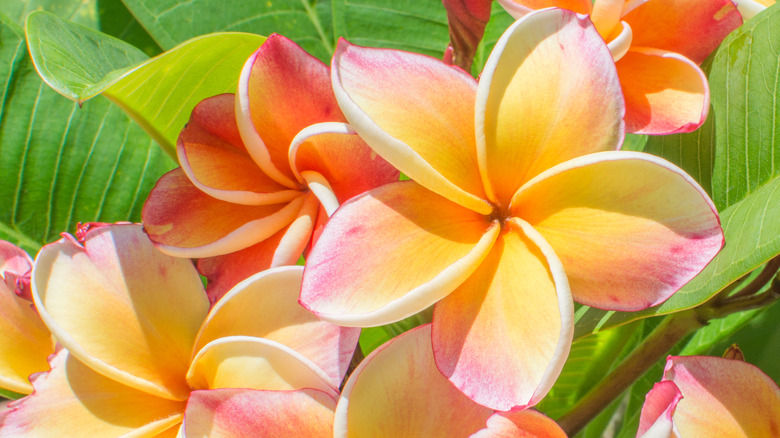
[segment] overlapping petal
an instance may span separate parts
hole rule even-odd
[[[215,339],[238,335],[259,337],[285,345],[310,360],[326,373],[331,386],[338,387],[345,374],[359,337],[360,329],[340,327],[320,320],[297,303],[300,290],[303,266],[287,266],[261,272],[249,278],[234,288],[213,307],[202,327],[195,346],[196,351]],[[264,309],[274,309],[270,313]]]
[[[434,311],[432,335],[435,359],[439,369],[457,387],[474,401],[497,410],[506,410],[534,405],[545,395],[557,377],[569,352],[573,330],[573,304],[563,269],[552,251],[537,235],[528,236],[518,222],[512,222],[498,240],[487,258],[465,283],[436,305]]]
[[[269,436],[281,438],[314,437],[328,438],[333,436],[333,412],[336,402],[332,397],[325,393],[312,389],[304,389],[296,391],[264,391],[240,389],[219,389],[206,391],[193,391],[186,409],[184,424],[187,438],[224,438]]]
[[[528,409],[524,410],[505,412],[497,412],[488,419],[486,428],[472,435],[471,438],[515,438],[519,437],[536,438],[566,438],[566,434],[554,421],[537,411]]]
[[[670,438],[679,435],[674,424],[673,417],[676,407],[682,397],[678,387],[671,381],[663,381],[655,384],[651,390],[647,395],[641,414],[637,437],[650,438]]]
[[[490,212],[489,206],[481,199],[484,195],[477,171],[477,161],[473,145],[475,140],[473,104],[477,82],[464,71],[427,56],[393,50],[360,47],[340,40],[332,62],[333,87],[340,106],[353,128],[379,154],[409,177],[431,190],[459,204],[486,214]]]
[[[381,325],[401,319],[423,310],[451,292],[471,274],[488,252],[498,232],[498,225],[490,223],[487,218],[437,195],[414,182],[405,181],[385,185],[353,199],[341,206],[332,217],[307,261],[300,299],[301,303],[320,317],[344,325]]]
[[[706,119],[709,109],[709,89],[706,77],[700,68],[692,61],[678,54],[657,49],[632,47],[616,64],[623,89],[626,105],[626,127],[629,132],[651,134],[689,132],[698,128]]]
[[[189,389],[184,378],[189,365],[193,345],[200,326],[208,311],[209,304],[200,279],[189,260],[172,258],[157,251],[138,225],[117,225],[93,230],[87,235],[83,248],[71,238],[64,238],[43,248],[37,257],[32,277],[34,299],[42,318],[59,342],[87,366],[121,383],[160,397],[178,400],[186,399]]]
[[[552,7],[557,7],[574,11],[575,12],[585,14],[589,13],[592,5],[591,0],[497,0],[515,19],[520,18],[531,11]]]
[[[334,437],[384,437],[389,436],[406,437],[410,436],[439,437],[465,436],[482,428],[493,411],[472,401],[450,384],[435,367],[431,346],[430,325],[424,325],[411,330],[386,343],[372,352],[355,370],[345,385],[336,410]]]
[[[37,375],[33,381],[35,391],[32,396],[14,402],[12,411],[4,418],[0,432],[0,437],[11,437],[48,438],[62,436],[104,437],[109,436],[154,436],[171,428],[181,421],[185,403],[157,397],[115,381],[96,372],[76,359],[64,349],[51,359],[51,371]]]
[[[518,192],[512,202],[512,214],[526,220],[543,235],[553,248],[565,267],[575,301],[595,307],[617,310],[639,310],[662,302],[699,272],[717,253],[723,245],[723,234],[714,206],[700,186],[690,177],[674,165],[651,155],[632,152],[604,152],[574,159],[546,171]]]
[[[624,109],[617,75],[611,56],[602,39],[586,19],[563,9],[532,14],[517,22],[504,33],[488,59],[480,80],[476,102],[477,149],[483,181],[491,200],[504,207],[521,184],[550,166],[587,153],[617,149],[622,141]]]

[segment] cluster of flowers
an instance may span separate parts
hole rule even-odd
[[[341,436],[566,436],[553,421],[531,408],[551,389],[567,357],[573,337],[573,301],[604,309],[634,311],[661,303],[704,268],[724,244],[717,212],[704,190],[680,168],[649,154],[619,151],[625,132],[660,134],[693,130],[702,123],[709,109],[707,80],[697,65],[742,19],[730,1],[711,0],[689,8],[684,18],[701,39],[682,35],[664,12],[673,1],[568,1],[565,9],[532,10],[542,1],[501,1],[519,19],[497,42],[478,81],[457,67],[418,54],[339,43],[330,69],[284,37],[273,34],[244,65],[237,92],[202,100],[178,139],[179,167],[162,177],[145,203],[142,224],[93,225],[44,247],[34,261],[9,243],[2,246],[2,340],[14,354],[1,360],[2,387],[29,395],[3,410],[0,436],[148,436],[152,437]],[[727,359],[672,357],[643,409],[640,436],[722,436],[724,426],[757,434],[779,425],[769,420],[780,408],[780,389],[752,365]],[[390,324],[433,306],[433,320],[390,341],[362,360],[342,386],[362,327]],[[701,421],[704,408],[728,420],[712,425]],[[758,388],[747,401],[733,382]],[[306,267],[294,265],[304,254]]]

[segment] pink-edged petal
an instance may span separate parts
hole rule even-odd
[[[114,225],[93,230],[88,234],[82,248],[69,237],[43,247],[36,260],[32,278],[34,300],[42,318],[58,341],[76,357],[93,369],[122,383],[164,398],[186,399],[189,389],[184,378],[192,353],[192,347],[200,326],[208,311],[209,304],[199,276],[189,260],[164,255],[154,247],[138,225]]]
[[[268,437],[282,438],[315,437],[329,438],[333,436],[333,413],[336,403],[333,397],[323,392],[312,389],[303,389],[295,391],[265,391],[240,389],[195,390],[189,399],[184,417],[184,426],[187,438],[223,438]]]
[[[17,276],[21,276],[27,273],[31,269],[33,261],[27,253],[20,248],[7,241],[0,240],[0,275],[6,276],[9,272],[14,274]]]
[[[437,437],[465,436],[482,428],[493,411],[470,400],[448,382],[437,369],[434,363],[431,345],[431,325],[423,325],[404,333],[381,346],[364,359],[351,375],[344,388],[335,413],[334,437]]]
[[[179,136],[177,144],[178,159],[184,171],[196,187],[213,197],[224,201],[249,205],[270,204],[288,201],[299,195],[298,190],[293,190],[279,184],[264,174],[251,158],[241,140],[235,120],[235,96],[231,94],[223,94],[203,100],[194,108],[189,121]]]
[[[193,389],[240,388],[267,390],[292,390],[311,388],[326,392],[334,397],[338,397],[338,389],[328,382],[328,376],[314,363],[290,348],[276,342],[261,338],[246,336],[228,336],[208,343],[196,354],[187,373],[187,379]]]
[[[345,115],[356,132],[379,154],[413,180],[433,191],[459,204],[485,214],[490,214],[490,206],[482,200],[484,194],[479,177],[475,149],[473,106],[477,82],[467,73],[428,56],[387,49],[365,48],[340,40],[333,59],[332,78],[335,95]]]
[[[626,131],[639,134],[668,134],[694,131],[705,121],[709,108],[709,89],[706,77],[700,68],[692,61],[679,54],[653,49],[632,47],[616,64],[622,85],[626,103]]]
[[[563,268],[550,247],[531,227],[515,218],[506,225],[508,229],[500,237],[486,259],[468,280],[434,308],[432,339],[437,367],[457,387],[476,402],[497,410],[507,410],[535,405],[547,393],[556,379],[568,355],[573,333],[573,304]]]
[[[213,257],[199,259],[197,263],[198,271],[208,279],[207,293],[212,304],[218,300],[237,284],[251,276],[268,268],[296,264],[310,241],[318,215],[319,208],[317,198],[313,194],[308,194],[298,215],[288,226],[267,239],[245,249],[229,254]]]
[[[728,34],[742,24],[742,18],[735,4],[730,0],[653,0],[645,2],[625,15],[622,19],[629,23],[634,32],[634,47],[649,47],[678,53],[700,64],[720,43]]]
[[[775,437],[780,435],[780,389],[774,381],[755,366],[742,361],[715,357],[691,356],[689,357],[668,357],[663,380],[674,381],[682,394],[682,399],[677,405],[674,415],[674,422],[681,436],[720,437]]]
[[[144,205],[142,215],[145,231],[161,250],[174,256],[197,258],[214,256],[234,252],[248,247],[270,237],[291,223],[301,211],[306,196],[304,192],[288,203],[268,205],[240,205],[219,200],[204,193],[193,185],[181,169],[175,169],[162,176],[151,192]]]
[[[327,66],[306,52],[292,41],[280,35],[274,34],[247,60],[239,80],[236,107],[237,123],[244,143],[257,164],[268,176],[282,184],[293,188],[297,185],[288,160],[288,149],[292,140],[301,129],[312,124],[332,121],[341,122],[345,121],[336,103],[330,83],[330,74]]]
[[[586,15],[590,12],[592,4],[590,0],[498,0],[498,3],[511,15],[515,18],[520,18],[532,11],[552,7],[556,7],[569,10]]]
[[[605,43],[586,18],[565,10],[552,9],[530,13],[513,24],[500,39],[487,62],[479,83],[476,104],[477,149],[483,181],[491,199],[505,207],[516,190],[526,181],[549,167],[574,157],[597,151],[618,149],[623,137],[623,100],[612,57]]]
[[[451,292],[471,274],[488,252],[498,233],[499,226],[483,216],[450,201],[411,181],[404,181],[385,185],[354,198],[341,206],[331,218],[307,260],[300,299],[302,304],[321,318],[341,325],[356,326],[382,325],[402,319],[425,309]]]
[[[703,269],[723,246],[723,234],[714,205],[702,188],[686,173],[669,162],[648,154],[624,151],[599,153],[577,158],[550,169],[527,184],[513,199],[512,213],[532,224],[552,246],[565,267],[575,301],[603,309],[627,311],[640,310],[664,301]]]
[[[530,409],[506,412],[497,412],[488,419],[486,428],[470,436],[473,438],[566,438],[566,434],[557,423],[538,411]]]
[[[637,437],[648,438],[672,438],[677,436],[673,419],[673,416],[677,405],[682,398],[679,388],[671,381],[663,381],[655,384],[651,390],[646,396],[644,404],[642,408],[637,435]]]
[[[186,402],[163,399],[124,385],[99,374],[76,359],[64,349],[51,359],[51,371],[39,374],[33,380],[35,391],[31,395],[12,403],[12,410],[6,415],[0,428],[0,437],[46,438],[71,436],[90,437],[153,436],[175,426],[182,418]]]
[[[196,344],[196,350],[218,338],[237,335],[260,337],[280,343],[294,350],[313,362],[327,374],[331,385],[337,387],[344,377],[358,340],[360,329],[342,327],[320,320],[298,304],[303,266],[287,266],[272,269],[256,274],[235,287],[222,298],[212,309],[203,325]]]
[[[306,182],[311,190],[316,190],[312,186],[312,178],[317,178],[316,182],[324,181],[335,196],[337,202],[342,203],[354,196],[384,184],[399,180],[399,171],[378,155],[346,124],[330,122],[310,126],[301,131],[294,140],[290,149],[290,161],[294,171],[301,181]]]

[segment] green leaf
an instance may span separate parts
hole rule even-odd
[[[715,109],[715,129],[717,141],[713,177],[713,199],[718,208],[724,208],[737,202],[749,195],[780,174],[780,149],[777,142],[780,130],[780,70],[780,6],[775,5],[753,18],[726,38],[716,53],[709,76],[713,105]]]
[[[638,312],[621,312],[605,311],[583,306],[576,311],[575,337],[586,336],[591,333],[635,320],[652,316],[667,314],[695,307],[703,303],[730,284],[768,261],[780,252],[780,205],[780,177],[776,177],[743,199],[723,211],[720,216],[725,235],[726,245],[704,270],[663,304]]]
[[[432,318],[433,306],[423,311],[399,321],[387,325],[376,327],[363,328],[360,335],[359,342],[360,347],[365,357],[378,347],[393,338],[413,328],[423,324],[430,323]]]
[[[26,35],[31,56],[36,68],[41,76],[51,87],[67,97],[80,103],[100,93],[109,84],[126,72],[129,67],[148,59],[145,53],[130,44],[100,32],[62,19],[51,13],[43,11],[35,11],[28,16],[26,22]]]
[[[23,26],[25,19],[29,13],[38,10],[44,10],[75,23],[97,29],[96,16],[96,5],[95,0],[0,0],[0,11],[20,26]]]
[[[163,51],[159,46],[140,24],[120,0],[97,0],[98,17],[100,30],[109,35],[129,43],[140,49],[149,56],[155,56]]]
[[[9,26],[0,25],[0,66],[0,85],[3,91],[0,118],[0,199],[5,200],[0,215],[0,238],[11,241],[32,254],[36,253],[41,245],[59,238],[59,232],[75,230],[76,221],[137,221],[146,195],[159,176],[174,165],[137,126],[118,110],[102,99],[89,102],[80,109],[77,104],[57,94],[41,81],[28,57],[22,35]]]

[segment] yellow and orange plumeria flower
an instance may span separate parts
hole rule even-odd
[[[48,370],[47,358],[54,352],[54,344],[51,335],[35,310],[29,290],[29,276],[33,261],[26,252],[7,241],[0,240],[0,387],[21,394],[28,394],[34,390],[28,379],[31,374]]]
[[[205,99],[194,109],[189,122],[178,138],[177,149],[180,167],[163,176],[152,191],[144,206],[143,221],[147,233],[160,249],[171,255],[194,258],[218,257],[199,261],[199,270],[210,279],[209,294],[213,302],[242,279],[270,266],[295,264],[310,241],[315,230],[340,203],[364,191],[398,179],[398,172],[374,153],[346,127],[330,86],[328,67],[291,41],[279,35],[272,35],[248,60],[241,74],[237,95],[227,94]],[[310,139],[305,136],[291,149],[295,136],[307,126],[331,121],[329,134]]]
[[[359,334],[357,329],[346,329],[318,320],[296,303],[303,269],[297,266],[281,267],[259,273],[234,287],[211,309],[200,278],[190,260],[164,255],[153,246],[138,225],[113,225],[88,231],[82,245],[70,236],[43,248],[36,259],[32,274],[33,298],[44,322],[64,348],[51,359],[51,371],[33,379],[34,393],[14,403],[0,427],[1,437],[97,436],[102,437],[135,436],[176,437],[182,423],[187,437],[297,436],[300,429],[314,436],[330,436],[339,383],[344,376]]]
[[[662,380],[648,393],[642,410],[637,437],[650,438],[705,437],[780,437],[780,388],[773,380],[756,367],[740,360],[701,356],[679,357],[669,356]]]
[[[452,386],[436,367],[433,358],[430,324],[413,329],[389,341],[372,352],[355,370],[347,381],[337,407],[335,417],[334,437],[443,437],[462,437],[483,438],[516,437],[565,438],[566,434],[554,421],[532,409],[498,413],[474,402]]]
[[[340,105],[353,128],[371,147],[413,180],[387,184],[346,202],[333,214],[307,260],[300,302],[325,320],[351,326],[376,326],[399,320],[433,305],[433,345],[437,366],[453,383],[476,402],[500,411],[535,404],[545,395],[557,377],[570,349],[573,333],[573,299],[602,309],[637,310],[661,303],[695,275],[715,256],[724,240],[715,207],[700,186],[678,167],[649,154],[617,151],[623,138],[623,102],[615,67],[606,45],[587,19],[560,8],[530,13],[507,30],[490,56],[479,83],[463,71],[432,58],[394,50],[364,48],[340,41],[332,62],[333,87]]]
[[[615,59],[626,103],[626,128],[628,132],[644,134],[666,134],[694,131],[705,121],[709,110],[709,89],[707,79],[698,65],[714,50],[727,34],[742,24],[741,16],[731,0],[594,0],[498,0],[511,15],[518,18],[533,10],[548,7],[562,7],[576,12],[589,14],[596,28],[608,43]]]

